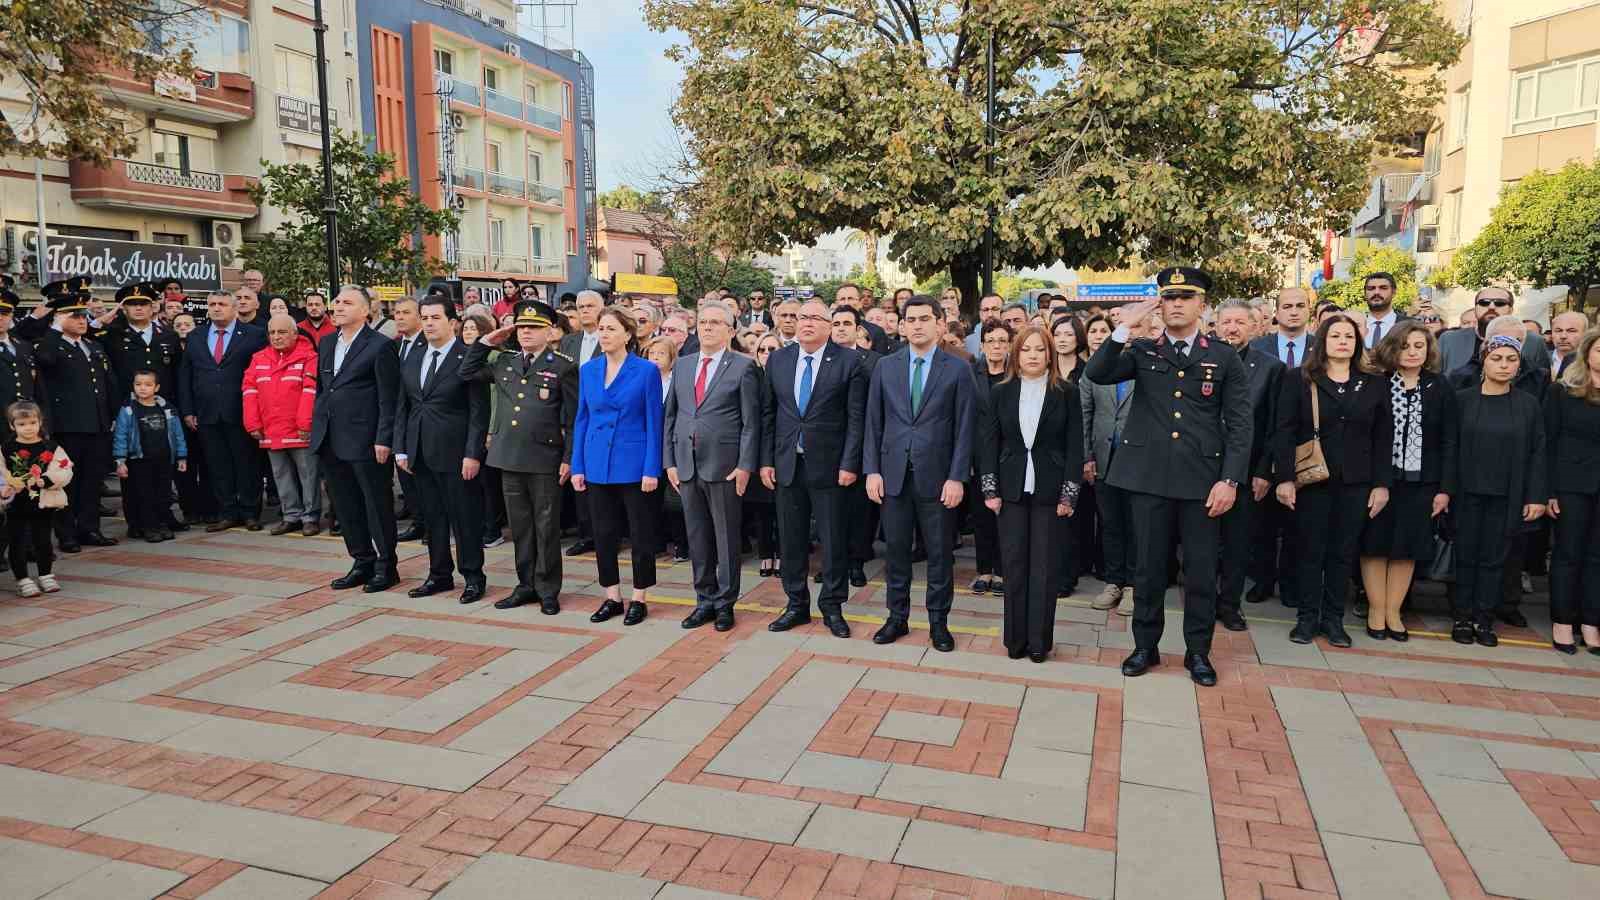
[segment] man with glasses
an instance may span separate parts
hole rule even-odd
[[[748,328],[759,322],[764,324],[770,329],[773,325],[773,320],[767,306],[767,296],[764,290],[758,288],[751,291],[747,300],[745,311],[740,314],[739,321],[739,328]]]
[[[965,348],[969,354],[975,358],[981,358],[981,342],[983,329],[1000,321],[1004,299],[998,294],[991,293],[981,296],[979,303],[979,322],[965,341]]]
[[[670,340],[677,350],[677,355],[681,356],[692,351],[685,347],[689,336],[686,316],[680,311],[673,311],[655,328],[655,333]]]
[[[1441,334],[1439,341],[1442,371],[1450,374],[1476,361],[1488,327],[1496,318],[1513,315],[1514,302],[1511,293],[1504,287],[1490,286],[1480,289],[1474,296],[1473,309],[1476,315],[1474,330],[1465,328]],[[1531,367],[1542,369],[1548,364],[1549,354],[1545,343],[1540,337],[1528,336],[1521,350],[1524,369]],[[1520,326],[1511,335],[1521,340],[1525,336]]]

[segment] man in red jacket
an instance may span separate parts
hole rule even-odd
[[[335,327],[331,319],[327,314],[327,299],[319,288],[309,288],[303,294],[303,305],[306,315],[305,319],[297,324],[299,331],[308,337],[314,352],[322,338],[335,331]]]
[[[308,447],[316,390],[317,354],[313,344],[291,317],[281,314],[272,317],[267,327],[269,346],[254,354],[242,380],[244,428],[266,449],[281,503],[282,519],[269,533],[280,536],[299,527],[306,537],[319,533],[320,507],[317,457]]]

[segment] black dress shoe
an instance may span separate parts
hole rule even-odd
[[[867,581],[863,566],[859,564],[855,564],[850,567],[849,574],[849,582],[854,587],[861,587],[866,585]]]
[[[1048,652],[1031,652],[1027,655],[1032,663],[1041,664],[1047,660]]]
[[[991,583],[990,577],[986,575],[981,575],[975,579],[970,588],[971,592],[975,594],[984,594],[989,591]]]
[[[812,620],[808,611],[790,608],[781,613],[773,622],[769,623],[768,628],[769,632],[784,632],[796,627],[807,624]]]
[[[528,587],[519,585],[510,595],[495,602],[493,606],[498,610],[504,610],[513,609],[536,601],[541,599],[533,589]]]
[[[1253,587],[1245,594],[1245,601],[1249,603],[1261,603],[1270,599],[1271,594],[1258,587]]]
[[[117,545],[118,540],[108,537],[97,531],[92,531],[79,537],[79,543],[91,546],[104,547]]]
[[[1196,684],[1208,687],[1215,686],[1217,682],[1217,674],[1206,654],[1196,653],[1190,653],[1185,656],[1185,667],[1190,672],[1191,678]]]
[[[398,533],[396,537],[397,541],[406,542],[417,540],[425,537],[425,530],[417,524],[413,525]]]
[[[130,527],[127,531],[126,537],[130,539],[137,539],[145,536],[145,532],[143,529]],[[154,534],[159,534],[159,532],[155,530]]]
[[[913,550],[911,558],[911,563],[925,562],[927,559],[927,553],[925,548],[918,547]]]
[[[391,565],[385,569],[375,572],[373,576],[363,587],[363,593],[375,593],[387,590],[399,584],[400,580],[397,569]]]
[[[1218,614],[1217,619],[1227,630],[1238,632],[1246,631],[1248,627],[1245,618],[1237,611],[1230,611]]]
[[[1354,642],[1340,621],[1335,620],[1324,623],[1323,632],[1332,646],[1339,648],[1350,648]]]
[[[831,634],[837,638],[841,638],[848,639],[851,635],[851,631],[847,622],[843,616],[838,614],[824,616],[824,623]]]
[[[59,548],[63,553],[74,554],[81,552],[81,546],[75,542],[69,543],[62,543]]]
[[[423,598],[454,589],[454,581],[448,577],[442,578],[428,577],[419,585],[407,591],[407,596],[413,598]]]
[[[942,622],[930,623],[930,642],[934,649],[940,652],[952,652],[955,648],[955,641],[946,624]]]
[[[1395,630],[1385,628],[1388,639],[1397,642],[1407,642],[1409,639],[1409,632],[1406,630]]]
[[[158,530],[152,530],[144,534],[144,538],[147,543],[159,543],[164,540],[163,533]],[[131,540],[135,535],[129,534],[128,536]]]
[[[1366,632],[1369,638],[1376,640],[1386,640],[1389,635],[1387,629],[1375,629],[1367,625]]]
[[[460,605],[468,605],[482,600],[486,592],[486,581],[474,580],[467,583],[459,600]]]
[[[166,524],[167,531],[186,532],[191,530],[191,526],[188,522],[174,520]]]
[[[681,621],[681,627],[685,629],[692,629],[700,627],[713,621],[715,613],[712,609],[704,607],[697,607]]]
[[[1311,644],[1317,633],[1317,628],[1315,624],[1307,620],[1297,621],[1289,636],[1290,641],[1299,644]]]
[[[331,589],[342,590],[358,587],[366,584],[372,578],[372,570],[370,566],[357,563],[345,575],[335,579],[330,584]]]
[[[630,626],[635,625],[641,622],[647,617],[648,611],[645,603],[637,601],[633,601],[628,603],[623,620],[624,626]]]
[[[1007,655],[1009,659],[1016,660],[1021,659],[1028,654],[1025,648],[1007,648]]]
[[[1480,645],[1486,647],[1496,647],[1499,642],[1497,636],[1491,626],[1480,626],[1475,629],[1474,636],[1475,642]]]
[[[595,547],[593,540],[589,539],[581,539],[572,545],[565,551],[565,555],[569,557],[573,557],[594,551]]]
[[[735,619],[733,609],[729,607],[718,610],[715,615],[714,629],[719,632],[726,632],[732,629],[735,625]]]
[[[1467,621],[1458,621],[1453,624],[1451,635],[1453,641],[1457,643],[1469,645],[1475,643],[1475,630],[1473,624]]]
[[[872,637],[874,644],[890,644],[909,633],[908,626],[904,620],[889,618]]]
[[[242,520],[230,519],[224,519],[219,521],[213,522],[207,525],[205,529],[206,533],[217,533],[241,526],[244,524]]]
[[[1135,677],[1143,675],[1150,669],[1160,666],[1160,656],[1159,651],[1153,648],[1137,648],[1121,663],[1121,673],[1127,677]]]
[[[1515,627],[1528,627],[1528,621],[1526,616],[1516,609],[1510,609],[1498,613],[1498,618],[1506,624]]]
[[[1576,643],[1569,643],[1565,644],[1557,642],[1552,639],[1552,647],[1559,652],[1568,655],[1576,655],[1578,647]]]
[[[590,621],[594,623],[601,623],[623,613],[623,604],[618,600],[606,599],[591,617]]]
[[[556,615],[560,613],[561,609],[557,594],[553,593],[548,596],[539,596],[540,608],[542,614],[547,615]]]

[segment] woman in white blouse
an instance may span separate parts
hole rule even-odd
[[[1021,329],[1014,340],[1006,379],[994,387],[990,403],[983,406],[977,442],[980,482],[986,505],[999,516],[1003,570],[1008,573],[1003,636],[1010,658],[1026,656],[1038,664],[1046,660],[1053,643],[1057,579],[1063,565],[1070,566],[1071,542],[1064,540],[1063,518],[1073,515],[1079,485],[1073,480],[1082,470],[1083,437],[1078,393],[1059,378],[1054,346],[1045,327],[1030,325]]]

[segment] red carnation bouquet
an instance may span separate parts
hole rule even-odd
[[[27,488],[30,499],[37,500],[44,485],[43,474],[54,458],[53,452],[47,450],[36,455],[24,448],[16,451],[9,459],[6,479],[12,488],[18,491]]]

